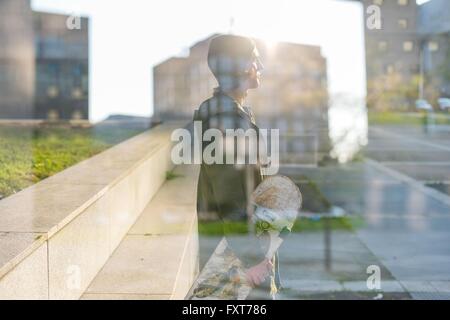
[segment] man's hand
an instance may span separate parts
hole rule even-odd
[[[270,270],[271,270],[273,266],[270,260],[266,259],[265,258],[262,262],[248,269],[246,273],[246,276],[248,284],[253,287],[258,286],[269,276]]]

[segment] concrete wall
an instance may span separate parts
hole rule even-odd
[[[178,126],[162,125],[135,137],[12,196],[0,201],[0,299],[76,299],[80,297],[166,179],[166,171],[172,168],[170,153],[172,145],[170,138],[171,131]]]

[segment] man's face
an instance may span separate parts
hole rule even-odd
[[[258,50],[255,48],[252,54],[252,59],[250,67],[247,72],[248,74],[248,89],[255,89],[259,87],[260,86],[260,82],[261,72],[263,70],[263,66],[260,60],[260,56]]]

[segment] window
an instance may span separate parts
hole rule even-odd
[[[428,44],[428,50],[431,52],[435,52],[439,50],[439,43],[435,41],[430,41]]]
[[[77,77],[81,77],[82,73],[82,67],[81,65],[77,65],[72,67],[72,72],[73,76]]]
[[[73,112],[71,118],[74,120],[79,120],[83,119],[83,113],[82,115],[81,111],[77,110]]]
[[[386,71],[389,75],[390,74],[394,73],[395,69],[393,65],[391,64],[390,64],[386,66]]]
[[[411,52],[413,50],[414,46],[414,45],[413,41],[405,41],[403,44],[403,50],[406,52]]]
[[[398,5],[403,6],[407,6],[409,2],[408,0],[398,0]]]
[[[408,27],[408,20],[406,19],[399,19],[398,21],[398,25],[400,29],[407,29]]]
[[[47,89],[47,96],[51,98],[55,98],[59,95],[59,91],[57,87],[55,86],[49,86]]]
[[[50,120],[55,121],[59,119],[59,115],[58,111],[54,109],[50,109],[47,113],[47,118]]]
[[[387,42],[385,41],[382,41],[378,42],[378,49],[380,52],[384,52],[387,51]]]
[[[72,98],[77,99],[81,99],[83,97],[83,93],[81,89],[79,88],[73,88],[71,94]]]

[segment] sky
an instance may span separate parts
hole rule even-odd
[[[282,41],[319,45],[328,61],[329,92],[333,94],[344,93],[352,97],[359,98],[365,96],[364,18],[362,5],[357,2],[338,0],[136,0],[32,0],[33,10],[90,16],[90,121],[99,121],[111,114],[124,114],[149,116],[153,113],[152,66],[171,56],[183,54],[194,43],[205,38],[214,33],[226,33],[231,32],[258,38],[271,42]]]

